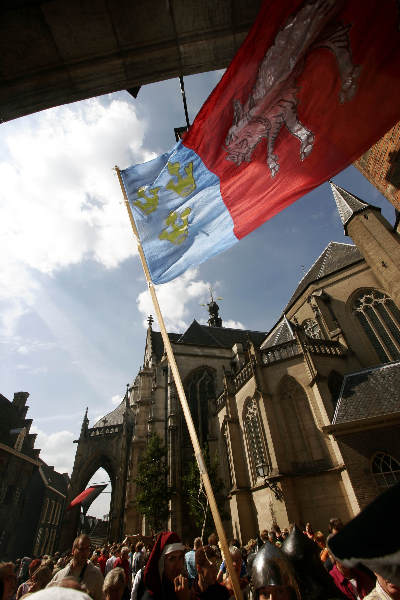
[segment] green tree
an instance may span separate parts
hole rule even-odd
[[[171,497],[171,491],[168,485],[168,478],[167,451],[160,437],[154,432],[149,440],[147,447],[140,459],[138,465],[138,475],[134,481],[137,485],[137,491],[135,501],[136,506],[139,513],[145,516],[148,524],[153,533],[159,531],[164,528],[169,514],[169,501]]]
[[[203,530],[202,535],[205,540],[211,532],[215,530],[214,522],[204,489],[200,484],[200,475],[196,460],[193,457],[188,464],[186,474],[182,479],[183,487],[182,485],[183,496],[195,525],[199,532]],[[218,508],[222,520],[228,519],[229,515],[226,510],[226,496],[224,492],[224,484],[222,480],[218,475],[218,457],[216,454],[211,460],[209,454],[208,445],[203,450],[204,458]]]

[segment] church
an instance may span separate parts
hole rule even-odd
[[[169,334],[201,446],[208,444],[210,455],[218,457],[219,474],[224,483],[227,513],[226,534],[238,538],[243,544],[274,523],[286,528],[292,521],[301,524],[311,521],[314,528],[325,531],[332,516],[347,521],[384,489],[400,479],[400,235],[379,210],[331,182],[332,191],[345,232],[355,244],[330,242],[301,280],[275,326],[268,332],[223,328],[217,303],[211,297],[208,326],[194,321],[185,332]],[[100,466],[110,475],[112,486],[108,540],[120,539],[127,534],[146,533],[146,523],[135,507],[137,468],[149,436],[155,431],[165,443],[168,454],[168,476],[173,492],[167,526],[191,544],[194,534],[182,495],[182,477],[193,453],[160,333],[154,330],[149,317],[143,364],[120,405],[91,427],[85,414],[80,434],[71,481],[71,498],[80,492]],[[78,515],[71,510],[64,528],[73,534]]]

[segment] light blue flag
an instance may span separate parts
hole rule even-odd
[[[121,171],[122,179],[134,217],[153,283],[164,283],[178,276],[191,266],[202,263],[210,257],[228,248],[238,241],[233,232],[233,221],[222,199],[220,192],[219,178],[208,170],[198,154],[182,145],[180,140],[172,150],[146,163],[135,165]]]

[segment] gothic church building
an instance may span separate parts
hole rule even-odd
[[[226,523],[227,534],[239,538],[243,544],[276,521],[282,528],[295,521],[300,524],[311,520],[314,528],[326,531],[329,517],[336,516],[348,521],[380,491],[400,479],[400,236],[382,216],[379,210],[334,184],[330,184],[345,231],[355,245],[331,241],[300,282],[275,326],[268,333],[223,328],[215,301],[210,302],[209,326],[194,321],[183,334],[169,334],[201,445],[207,443],[211,454],[217,456],[230,519]],[[110,514],[109,539],[120,539],[124,534],[145,533],[146,524],[134,507],[137,464],[152,431],[161,435],[168,449],[169,483],[174,490],[168,526],[190,543],[195,532],[190,525],[182,494],[182,476],[193,453],[160,333],[153,330],[150,318],[143,364],[121,405],[90,428],[86,416],[80,434],[71,482],[71,497],[80,492],[100,465],[108,471],[113,487]]]

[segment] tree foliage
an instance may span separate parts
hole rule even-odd
[[[165,528],[166,523],[169,513],[169,501],[171,497],[171,491],[168,485],[168,479],[167,450],[163,444],[161,438],[154,432],[149,440],[147,447],[140,459],[138,465],[138,475],[134,481],[137,485],[137,491],[135,501],[136,506],[139,513],[145,516],[148,524],[153,533]]]
[[[182,480],[183,484],[183,496],[195,525],[200,532],[204,524],[204,538],[206,539],[211,532],[215,530],[214,522],[204,489],[200,487],[200,475],[196,460],[193,457],[187,466],[187,471]],[[224,491],[224,484],[222,480],[218,475],[218,457],[216,454],[211,460],[209,452],[208,446],[204,446],[203,453],[208,473],[222,521],[228,519],[229,515],[225,509],[226,497]]]

